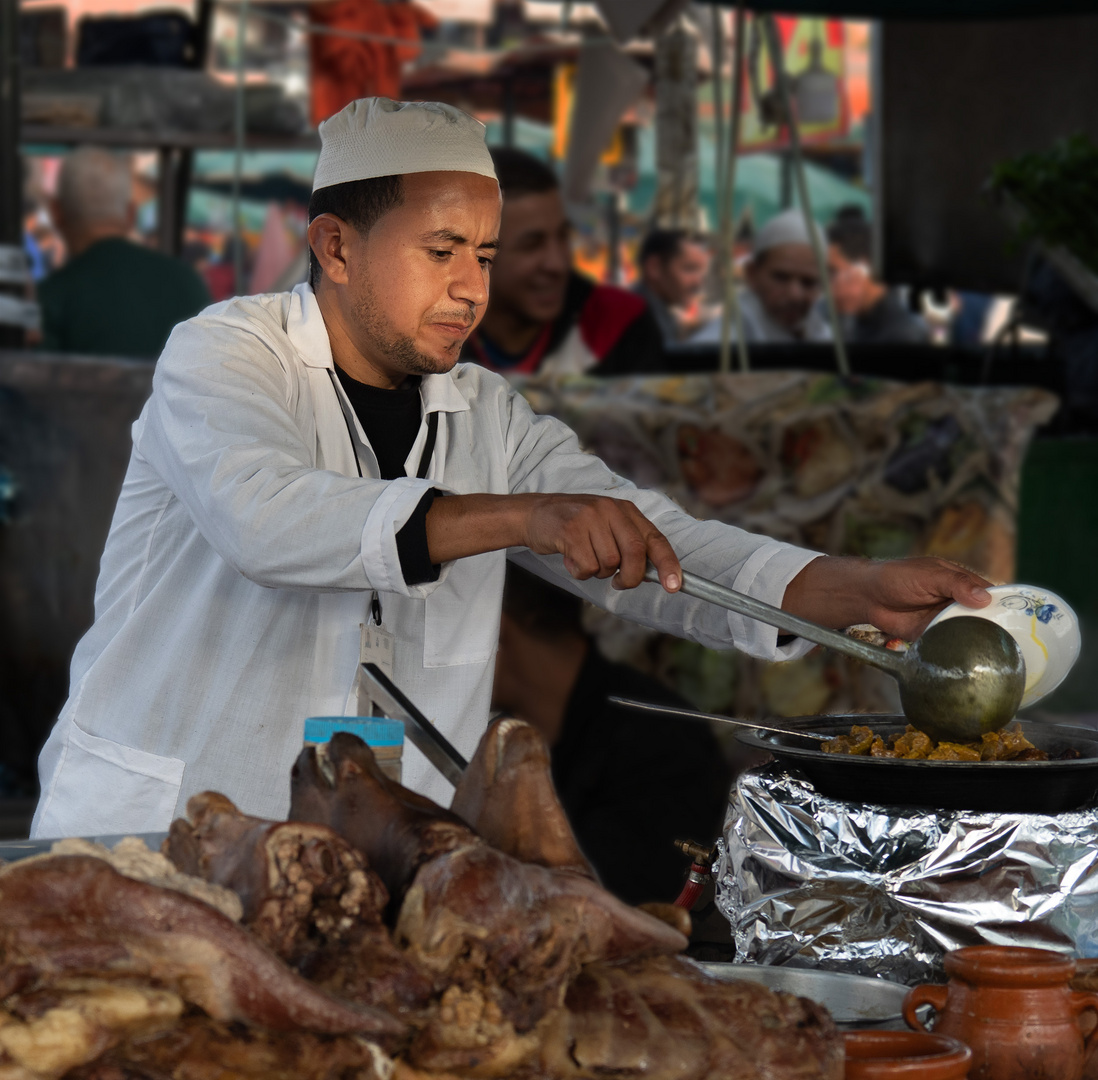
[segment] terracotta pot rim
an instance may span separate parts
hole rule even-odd
[[[844,1044],[848,1066],[847,1077],[873,1077],[880,1076],[944,1078],[963,1075],[973,1057],[973,1051],[966,1045],[955,1038],[929,1032],[864,1030],[844,1031]]]
[[[1028,947],[987,945],[965,947],[946,954],[945,969],[950,976],[976,985],[994,985],[1011,987],[1057,985],[1064,984],[1076,973],[1076,963],[1074,959],[1052,950]]]

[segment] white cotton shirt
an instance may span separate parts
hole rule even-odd
[[[93,625],[74,650],[69,697],[39,758],[41,796],[31,831],[34,837],[163,831],[197,791],[222,791],[247,813],[280,820],[288,813],[290,768],[301,750],[305,717],[356,713],[360,632],[373,590],[379,590],[385,628],[396,636],[394,681],[468,759],[488,719],[507,551],[493,552],[444,564],[438,582],[407,586],[401,572],[395,537],[429,487],[453,493],[594,492],[634,501],[668,536],[686,568],[778,605],[788,582],[817,554],[685,514],[663,495],[639,490],[581,450],[572,431],[555,418],[535,415],[503,378],[471,363],[421,380],[423,412],[441,414],[427,477],[380,481],[376,460],[335,375],[328,335],[312,289],[300,284],[292,293],[238,298],[210,308],[175,329],[156,368],[151,397],[134,426],[132,455],[102,559]],[[737,647],[770,659],[797,655],[811,646],[799,641],[779,650],[775,630],[652,585],[618,593],[605,581],[574,582],[554,557],[511,551],[523,564],[626,617],[718,648]],[[406,741],[403,776],[407,785],[449,806],[450,785]],[[414,475],[427,439],[425,419],[407,460]]]

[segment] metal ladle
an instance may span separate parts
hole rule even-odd
[[[1012,636],[995,622],[974,616],[958,616],[933,625],[905,652],[892,651],[850,637],[683,570],[681,592],[796,635],[880,668],[897,679],[903,712],[912,725],[938,741],[977,742],[983,734],[1000,729],[1015,716],[1025,688],[1025,667],[1021,651]],[[650,565],[644,580],[659,583],[658,571]]]

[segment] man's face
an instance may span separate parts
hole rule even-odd
[[[380,386],[398,386],[408,374],[446,373],[456,364],[463,343],[483,315],[488,299],[489,271],[496,251],[501,197],[495,179],[465,172],[435,172],[405,175],[403,204],[382,216],[366,236],[349,229],[345,253],[348,283],[344,326],[351,345],[366,363],[366,380]]]
[[[493,313],[499,308],[516,320],[533,324],[547,323],[556,318],[563,308],[571,263],[571,230],[559,191],[529,194],[504,200],[499,237],[499,248],[494,265],[492,297]]]
[[[813,249],[809,244],[783,244],[770,249],[748,262],[745,272],[747,284],[756,295],[770,317],[788,330],[799,332],[821,292],[821,284]]]
[[[828,264],[833,295],[838,313],[845,315],[855,315],[867,307],[866,296],[870,279],[868,268],[863,262],[855,262],[847,259],[836,245],[830,245],[828,252]]]
[[[703,245],[690,241],[684,241],[675,255],[667,261],[654,257],[646,261],[646,282],[655,294],[669,305],[686,305],[700,294],[710,263],[710,254]]]

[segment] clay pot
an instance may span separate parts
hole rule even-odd
[[[965,1080],[973,1055],[969,1048],[957,1040],[933,1033],[900,1031],[857,1030],[844,1033],[845,1053],[845,1080],[898,1080],[904,1078],[923,1080]]]
[[[1050,1076],[1062,1080],[1081,1080],[1086,1059],[1098,1036],[1097,1027],[1084,1038],[1080,1016],[1088,1011],[1098,1014],[1098,994],[1071,991],[1069,983],[1075,972],[1075,961],[1058,953],[1043,949],[1003,946],[974,946],[947,953],[945,967],[950,980],[947,986],[922,985],[908,992],[902,1012],[910,1028],[925,1030],[915,1011],[928,1003],[939,1013],[934,1032],[956,1038],[971,1048],[974,1055],[969,1074],[970,1080],[1036,1080]]]
[[[1077,991],[1092,992],[1098,990],[1098,958],[1077,959],[1075,974],[1071,982],[1072,989]],[[1083,1072],[1082,1080],[1098,1080],[1098,1049],[1092,1049],[1089,1054]],[[1088,1019],[1092,1021],[1086,1029],[1088,1033],[1091,1027],[1098,1027],[1098,1017],[1092,1018],[1084,1018],[1085,1023]]]

